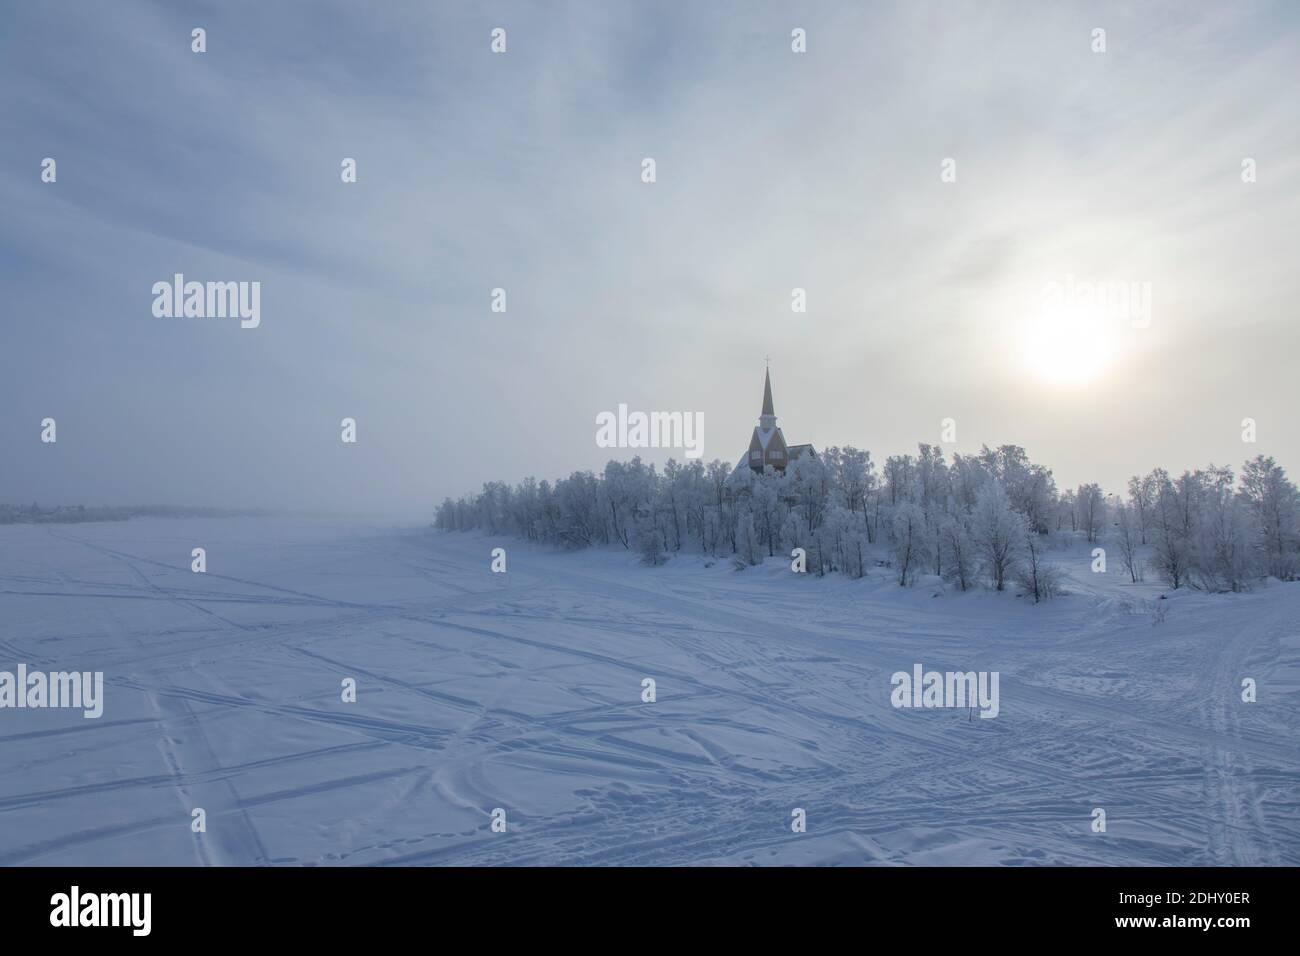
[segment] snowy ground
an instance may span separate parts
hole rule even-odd
[[[256,518],[0,527],[0,668],[103,670],[108,687],[102,719],[64,711],[0,709],[0,864],[866,864],[1300,864],[1300,585],[1271,585],[1245,595],[1176,594],[1155,624],[1156,585],[1129,586],[1114,554],[1108,575],[1091,574],[1085,549],[1064,554],[1075,595],[1043,606],[988,593],[934,597],[934,587],[900,590],[882,569],[866,580],[795,578],[779,560],[741,573],[691,557],[649,570],[621,551],[559,554],[507,541],[336,521]],[[987,721],[956,710],[893,710],[888,677],[917,663],[939,670],[999,670],[1001,716]],[[489,549],[508,548],[509,572],[489,573]],[[207,548],[208,574],[188,570],[194,546]],[[1241,703],[1241,678],[1258,681],[1259,703]],[[807,810],[808,832],[791,833],[791,808]],[[358,701],[340,701],[342,678],[358,680]],[[207,810],[207,833],[190,832],[193,807]],[[1090,832],[1093,807],[1107,810],[1107,833]],[[658,702],[641,703],[642,678],[656,679]],[[492,833],[490,812],[505,808],[508,832]]]

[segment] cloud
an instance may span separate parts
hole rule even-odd
[[[1300,436],[1290,417],[1298,134],[1285,96],[1297,52],[1295,15],[1284,4],[1228,9],[898,4],[873,6],[500,4],[487,8],[415,4],[172,8],[88,3],[13,10],[3,60],[0,265],[10,309],[0,359],[1,440],[10,451],[0,500],[153,501],[425,511],[437,499],[498,479],[600,466],[593,416],[618,405],[704,411],[711,458],[739,455],[757,410],[763,355],[771,353],[781,419],[793,439],[868,446],[878,459],[935,438],[940,418],[956,416],[963,449],[1016,441],[1057,471],[1063,487],[1094,478],[1109,486],[1157,461],[1172,468],[1245,458],[1234,423],[1247,414],[1261,421],[1261,449],[1287,461]],[[1065,275],[1153,283],[1153,324],[1091,393],[1054,394],[1015,365],[1014,338],[1028,290]],[[263,282],[263,325],[257,331],[151,318],[149,286],[172,275]],[[45,414],[61,421],[57,453],[36,441]],[[358,418],[360,442],[346,449],[336,433],[344,415]],[[1258,159],[1259,182],[1243,185],[1237,171],[1243,156]],[[58,158],[59,183],[39,184],[38,162]],[[506,26],[510,52],[493,57],[488,32]],[[342,157],[358,159],[358,184],[338,181]],[[208,53],[189,52],[190,28],[208,29]],[[808,30],[808,54],[789,52],[792,26]],[[808,289],[808,314],[789,312],[792,287]],[[508,313],[488,311],[493,287],[508,289]],[[1090,52],[1089,30],[1107,27],[1108,52]],[[654,186],[638,181],[643,156],[659,163]],[[957,159],[957,183],[939,182],[942,158]]]

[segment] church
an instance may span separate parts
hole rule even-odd
[[[804,456],[817,457],[816,452],[811,444],[788,445],[782,431],[776,423],[769,368],[765,373],[765,380],[762,407],[758,425],[754,428],[746,455],[737,465],[734,474],[742,471],[746,463],[753,472],[763,473],[768,466],[778,472],[784,472],[789,463],[797,460]]]

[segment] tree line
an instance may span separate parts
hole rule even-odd
[[[874,566],[887,569],[903,586],[935,574],[963,591],[985,583],[999,592],[1014,584],[1038,601],[1060,592],[1061,570],[1044,556],[1068,537],[1111,546],[1135,584],[1150,570],[1171,587],[1237,591],[1268,576],[1290,581],[1300,575],[1300,496],[1282,468],[1265,455],[1246,462],[1238,479],[1229,468],[1214,466],[1174,476],[1162,469],[1131,478],[1123,492],[1109,495],[1093,482],[1060,492],[1050,469],[1030,461],[1024,449],[1012,444],[949,457],[935,445],[919,444],[917,454],[890,456],[878,470],[869,452],[848,445],[798,459],[783,472],[758,473],[717,460],[668,461],[661,470],[640,460],[608,462],[602,474],[582,470],[553,483],[529,477],[518,483],[487,482],[479,493],[446,500],[437,508],[435,527],[445,531],[480,530],[564,548],[615,546],[637,551],[647,564],[660,564],[676,551],[730,558],[738,569],[804,548],[809,572],[863,576]]]

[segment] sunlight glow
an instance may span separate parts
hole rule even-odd
[[[1080,386],[1094,382],[1113,365],[1117,352],[1117,342],[1113,322],[1105,312],[1094,307],[1072,303],[1058,303],[1043,308],[1041,313],[1025,324],[1021,337],[1021,358],[1026,369],[1037,379],[1046,384],[1061,386]]]

